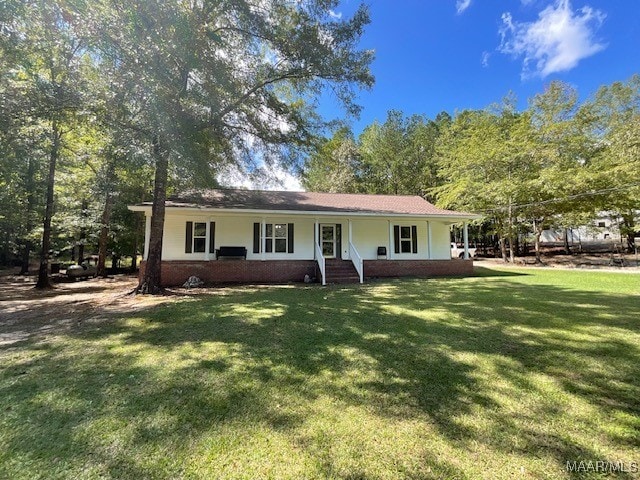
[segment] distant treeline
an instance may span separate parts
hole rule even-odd
[[[464,110],[452,116],[444,112],[431,119],[421,115],[405,116],[402,112],[391,110],[383,123],[375,122],[364,129],[357,139],[346,126],[336,130],[331,137],[320,142],[314,154],[309,157],[301,173],[305,189],[317,191],[420,195],[442,207],[481,213],[485,216],[476,228],[484,237],[495,236],[505,259],[515,256],[518,238],[532,235],[538,254],[540,235],[545,228],[579,226],[591,221],[599,212],[606,211],[622,219],[621,229],[630,250],[639,231],[640,197],[640,76],[636,75],[627,81],[603,86],[589,99],[579,103],[577,90],[559,81],[551,82],[545,91],[533,97],[525,111],[517,111],[515,98],[509,96],[500,104],[481,110]]]

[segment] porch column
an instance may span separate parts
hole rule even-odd
[[[393,225],[391,221],[388,221],[389,227],[389,242],[388,257],[390,260],[393,259],[394,250],[395,246],[393,244]]]
[[[151,214],[147,214],[149,215],[145,215],[145,240],[143,258],[146,261],[148,258],[150,241],[151,225]]]
[[[209,261],[211,260],[210,255],[210,247],[209,249],[211,233],[210,229],[211,219],[209,218],[206,223],[206,233],[205,258],[208,262]]]
[[[265,261],[266,243],[266,221],[264,217],[263,216],[261,223],[261,260]]]
[[[430,221],[427,221],[427,251],[428,259],[431,260],[432,258],[432,245],[431,247],[432,241],[432,234],[431,225]]]
[[[352,243],[352,220],[348,218],[348,242],[349,242],[347,250],[347,259],[351,259],[350,255],[351,251],[351,247],[350,246]]]
[[[468,223],[464,221],[463,228],[464,249],[464,259],[469,259],[469,255],[468,234]]]
[[[314,230],[313,247],[313,251],[314,259],[317,260],[316,249],[316,244],[318,241],[319,229],[318,221],[317,217],[314,221]]]

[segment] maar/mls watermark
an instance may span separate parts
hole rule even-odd
[[[640,473],[640,462],[632,461],[628,462],[622,461],[590,461],[567,461],[565,467],[568,472],[578,472],[583,473],[587,472],[602,473]]]

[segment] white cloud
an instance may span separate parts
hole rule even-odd
[[[342,13],[340,12],[335,12],[335,11],[330,9],[329,11],[329,15],[330,17],[338,20],[342,18]]]
[[[235,188],[252,189],[253,185],[251,179],[235,165],[227,165],[229,166],[220,167],[216,178],[222,187],[227,188]]]
[[[509,12],[502,14],[503,25],[500,32],[502,38],[499,50],[503,53],[523,58],[523,79],[532,75],[545,77],[552,73],[570,70],[582,60],[604,49],[606,45],[598,42],[595,37],[595,33],[605,19],[605,14],[588,6],[573,11],[569,0],[558,0],[553,4],[548,6],[539,13],[537,22],[515,22]]]
[[[482,66],[486,69],[489,65],[489,60],[491,55],[489,52],[485,51],[482,53],[481,62]]]
[[[252,190],[273,190],[304,191],[300,182],[300,179],[288,171],[280,165],[273,165],[270,167],[262,166],[254,171],[253,175],[243,171],[235,165],[230,165],[220,170],[217,179],[221,186],[227,188],[240,188]]]
[[[272,177],[255,186],[255,188],[260,188],[270,190],[304,191],[303,190],[300,179],[289,172],[279,165],[275,165],[270,168],[270,172]]]
[[[461,14],[468,9],[472,2],[472,0],[457,0],[456,3],[456,8],[457,14]]]

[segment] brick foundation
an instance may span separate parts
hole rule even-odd
[[[195,275],[208,284],[248,283],[263,284],[297,282],[303,282],[305,275],[316,278],[316,262],[312,260],[289,260],[273,261],[239,260],[221,260],[219,261],[163,261],[161,269],[162,286],[181,286],[190,276]],[[144,273],[146,262],[140,262],[140,276]]]
[[[162,261],[162,286],[181,286],[190,276],[195,275],[208,284],[249,283],[262,284],[302,282],[305,276],[319,277],[316,261],[312,260],[280,260],[276,261],[242,260],[223,260],[219,261]],[[473,260],[364,260],[364,278],[401,277],[465,276],[473,274]],[[144,273],[146,262],[140,262],[140,276]]]
[[[473,259],[467,260],[454,259],[450,260],[364,260],[364,274],[365,278],[387,277],[422,277],[445,276],[465,276],[473,274]]]

